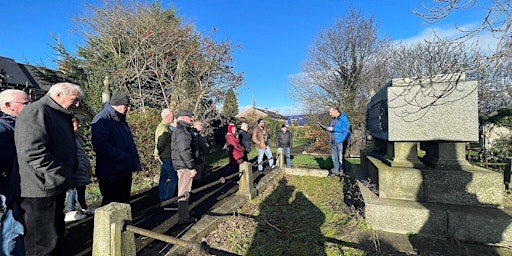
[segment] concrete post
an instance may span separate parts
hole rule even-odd
[[[505,166],[504,175],[504,182],[506,190],[509,190],[510,188],[511,173],[512,157],[507,157],[506,160],[507,165]]]
[[[135,238],[132,232],[122,232],[122,226],[125,221],[132,221],[131,208],[129,204],[115,203],[115,202],[99,208],[95,210],[92,256],[136,256]]]
[[[276,154],[278,157],[277,161],[276,166],[280,168],[284,168],[285,166],[285,159],[284,152],[283,148],[277,148],[277,152]]]
[[[252,166],[250,162],[243,162],[240,166],[240,171],[242,172],[242,176],[240,177],[239,184],[239,189],[238,193],[241,195],[245,196],[249,199],[253,199],[257,196],[257,192],[255,188],[254,187],[254,181],[253,177]]]

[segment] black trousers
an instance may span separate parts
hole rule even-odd
[[[130,172],[130,174],[113,178],[98,178],[98,182],[99,188],[103,198],[102,201],[102,206],[106,205],[112,202],[116,202],[130,204],[131,192],[132,176]]]
[[[35,255],[39,256],[56,255],[62,255],[62,243],[65,231],[64,212],[64,205],[66,193],[65,192],[55,196],[39,198],[22,198],[21,207],[24,211],[24,218],[26,230],[24,241],[26,253],[27,256]]]

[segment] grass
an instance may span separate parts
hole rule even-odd
[[[212,247],[243,255],[365,255],[364,250],[352,246],[352,242],[347,242],[343,239],[355,233],[370,232],[367,227],[361,228],[362,218],[353,211],[346,207],[343,201],[343,188],[344,184],[337,179],[319,177],[285,176],[279,183],[263,192],[261,196],[247,203],[205,238],[206,242]]]

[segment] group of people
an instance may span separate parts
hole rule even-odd
[[[162,122],[157,127],[155,133],[155,144],[156,144],[154,156],[161,163],[161,169],[158,188],[161,202],[165,202],[173,197],[177,185],[179,198],[177,206],[178,216],[178,223],[185,224],[194,222],[198,219],[189,215],[189,200],[188,195],[191,190],[193,180],[200,178],[204,171],[204,156],[208,153],[209,147],[206,139],[201,135],[202,123],[199,121],[192,122],[194,114],[188,110],[179,110],[175,120],[173,112],[167,108],[161,111]],[[170,210],[175,209],[172,207],[164,207],[164,210]]]
[[[10,89],[0,92],[0,191],[1,255],[60,255],[65,226],[64,204],[69,190],[68,211],[73,211],[76,199],[82,212],[91,214],[93,210],[85,203],[85,186],[90,183],[91,166],[84,149],[83,141],[79,135],[80,119],[74,115],[74,109],[78,107],[83,96],[81,88],[75,84],[65,82],[54,84],[45,96],[33,103],[28,94],[21,90]],[[194,114],[186,109],[178,111],[175,118],[170,108],[161,111],[162,121],[155,130],[155,158],[161,162],[161,174],[159,182],[159,195],[162,202],[173,197],[176,186],[178,187],[178,223],[190,223],[197,220],[189,214],[188,197],[194,178],[204,172],[204,156],[208,150],[206,139],[201,135],[202,123],[193,121]],[[91,142],[96,155],[96,166],[95,173],[102,196],[101,206],[112,202],[129,203],[131,194],[132,173],[142,170],[139,155],[125,116],[130,109],[130,99],[125,93],[118,91],[113,94],[109,103],[105,103],[102,110],[91,121]],[[253,142],[258,151],[258,170],[262,171],[263,155],[267,156],[271,168],[275,168],[269,144],[269,135],[264,127],[265,121],[259,118],[257,125],[249,136],[247,123],[242,124],[238,133],[234,124],[230,124],[226,136],[230,161],[235,166],[247,160]],[[324,128],[331,133],[334,167],[332,174],[342,175],[343,144],[348,136],[348,119],[335,108],[331,108],[330,113],[332,117],[331,126]],[[283,125],[276,136],[277,146],[283,148],[287,166],[291,165],[289,153],[294,141],[289,130]]]
[[[266,156],[271,169],[275,168],[274,160],[269,143],[270,136],[268,132],[265,128],[265,121],[262,119],[258,119],[256,127],[252,130],[252,134],[247,133],[249,128],[247,123],[242,123],[239,132],[237,132],[236,126],[232,123],[228,125],[228,131],[225,136],[228,154],[233,171],[238,171],[238,166],[243,162],[248,160],[248,155],[252,148],[252,144],[253,142],[258,152],[257,162],[258,164],[258,171],[263,172],[263,157]],[[291,167],[291,161],[290,152],[293,145],[293,137],[291,133],[284,124],[283,124],[276,136],[276,144],[278,148],[282,148],[284,153],[287,167]]]
[[[85,152],[83,142],[79,135],[80,119],[74,115],[74,109],[79,106],[84,94],[78,85],[66,82],[53,84],[45,96],[33,103],[28,94],[21,90],[10,89],[0,92],[0,155],[1,159],[0,170],[0,182],[1,248],[0,255],[62,255],[62,242],[65,230],[65,216],[64,212],[66,197],[68,191],[68,211],[73,211],[77,200],[81,211],[92,214],[93,209],[88,207],[85,201],[85,186],[90,183],[91,171],[90,163]],[[132,172],[140,171],[141,167],[139,158],[132,134],[126,122],[126,114],[130,107],[130,100],[125,93],[117,92],[112,95],[110,102],[105,104],[102,111],[95,116],[92,122],[92,143],[96,156],[96,166],[95,173],[103,197],[101,205],[105,205],[111,202],[130,203]]]

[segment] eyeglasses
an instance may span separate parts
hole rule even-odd
[[[26,105],[31,103],[31,101],[20,102],[16,101],[12,101],[9,103],[16,103]]]

